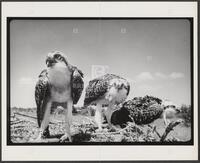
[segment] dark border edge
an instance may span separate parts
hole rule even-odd
[[[193,72],[193,50],[193,34],[194,36],[193,26],[194,20],[193,22],[193,17],[165,17],[160,18],[158,17],[150,17],[152,18],[144,17],[138,17],[134,18],[134,17],[129,18],[125,17],[7,17],[7,125],[8,123],[7,129],[8,127],[7,134],[7,145],[12,146],[18,145],[23,146],[23,145],[27,146],[27,145],[31,146],[40,145],[46,146],[47,145],[60,145],[58,146],[67,145],[117,145],[158,145],[156,146],[165,145],[172,145],[170,146],[177,145],[194,145],[194,127],[193,129],[194,124],[193,111],[194,107],[193,102]],[[10,22],[13,20],[56,20],[54,19],[65,20],[73,19],[80,20],[85,19],[96,20],[100,19],[105,20],[118,19],[131,19],[129,20],[138,19],[188,19],[190,23],[190,40],[191,38],[190,45],[190,49],[191,71],[191,99],[192,115],[192,120],[191,131],[192,129],[191,136],[191,140],[187,142],[171,143],[140,143],[104,143],[100,142],[94,143],[73,143],[61,144],[57,143],[53,144],[33,143],[13,143],[10,138],[10,87]]]

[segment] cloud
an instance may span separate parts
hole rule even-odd
[[[147,80],[153,80],[154,78],[150,72],[144,72],[140,73],[139,75],[137,75],[136,79],[140,81]]]
[[[172,72],[172,73],[168,75],[169,74],[165,74],[161,72],[157,72],[153,74],[152,74],[149,72],[141,72],[140,74],[136,76],[136,80],[139,81],[144,81],[158,79],[156,80],[161,79],[165,80],[168,79],[176,79],[183,78],[184,76],[184,74],[180,72]]]
[[[141,84],[143,85],[138,86],[139,90],[146,92],[149,92],[156,91],[162,88],[161,86],[156,86],[145,84]]]
[[[155,75],[157,77],[163,79],[167,79],[169,77],[167,75],[160,72],[156,72]]]
[[[27,85],[36,84],[36,80],[29,77],[23,77],[19,79],[18,82],[19,84],[23,85]]]
[[[168,76],[172,79],[176,79],[185,77],[184,76],[184,74],[179,72],[173,72]]]
[[[184,74],[180,72],[172,72],[171,74],[167,75],[163,73],[159,72],[156,72],[155,75],[157,78],[164,79],[174,79],[183,78],[184,76]]]
[[[137,88],[139,88],[139,90],[146,91],[150,91],[154,88],[152,86],[148,85],[141,85]]]

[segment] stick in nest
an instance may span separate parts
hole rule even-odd
[[[180,119],[179,120],[173,121],[170,123],[168,125],[165,130],[165,131],[161,137],[160,141],[162,142],[165,141],[165,140],[167,136],[174,128],[175,127],[184,121]]]
[[[12,122],[11,125],[14,125],[19,123],[26,122],[23,120],[18,120],[20,121]]]
[[[141,130],[138,126],[137,127],[135,123],[130,123],[132,122],[128,123],[128,124],[125,128],[117,130],[118,131],[112,132],[107,132],[95,133],[91,134],[94,135],[100,135],[113,134],[122,134],[122,132],[124,132],[128,129],[132,127],[136,127],[137,130]]]
[[[148,126],[149,127],[151,128],[153,133],[155,132],[158,136],[160,139],[161,137],[161,136],[159,132],[157,130],[156,126],[151,126],[149,123]]]

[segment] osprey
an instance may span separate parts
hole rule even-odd
[[[178,113],[178,109],[171,103],[167,103],[167,102],[155,97],[150,96],[146,96],[144,97],[136,97],[123,103],[121,107],[112,114],[111,119],[111,123],[115,125],[119,125],[121,127],[125,127],[127,122],[134,122],[138,125],[141,125],[148,124],[161,117],[163,117],[163,119],[166,126],[170,123],[169,119],[174,118],[176,113]]]
[[[38,124],[40,128],[40,133],[37,140],[44,138],[49,136],[49,125],[50,112],[53,102],[64,106],[65,114],[65,133],[60,140],[63,141],[69,137],[69,141],[72,141],[70,133],[70,128],[72,121],[72,106],[77,103],[82,93],[84,84],[83,79],[83,74],[77,67],[70,65],[67,61],[66,56],[62,53],[58,51],[53,51],[48,54],[46,60],[46,64],[47,68],[40,73],[38,81],[35,88],[35,99],[37,107],[37,116]]]
[[[95,104],[96,105],[95,120],[98,126],[98,130],[102,130],[102,126],[103,116],[104,114],[109,125],[109,127],[113,128],[115,127],[111,125],[110,117],[111,118],[112,113],[115,109],[115,105],[121,103],[126,100],[130,90],[130,86],[129,82],[125,79],[119,76],[112,74],[107,74],[100,77],[94,79],[89,82],[89,84],[86,88],[86,90],[84,102],[84,106],[94,105]],[[103,106],[105,109],[105,106],[107,106],[105,110],[104,111]]]

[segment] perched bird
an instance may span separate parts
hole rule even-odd
[[[107,74],[100,77],[94,79],[90,81],[88,87],[87,85],[86,90],[84,102],[84,106],[95,105],[96,105],[95,120],[98,126],[98,130],[102,130],[102,126],[103,116],[105,115],[106,118],[109,125],[109,127],[113,127],[110,120],[112,113],[115,109],[115,105],[121,103],[126,100],[130,90],[130,86],[129,82],[125,79],[119,76],[112,74]],[[103,107],[104,109],[107,105],[106,109],[104,110]],[[103,109],[104,111],[104,113],[103,114]]]
[[[47,68],[40,73],[35,89],[35,99],[37,107],[37,116],[38,124],[40,128],[40,133],[37,139],[38,140],[49,136],[49,128],[48,123],[49,125],[50,112],[53,104],[57,104],[63,106],[65,111],[65,130],[66,128],[65,134],[61,137],[61,141],[63,141],[69,137],[69,141],[72,141],[70,133],[70,128],[72,121],[72,106],[77,103],[82,93],[84,84],[83,79],[83,73],[77,67],[70,65],[67,61],[66,56],[62,53],[58,51],[53,51],[48,54],[46,60],[46,64]]]
[[[111,123],[115,125],[119,125],[121,127],[125,127],[128,121],[129,122],[134,122],[139,125],[148,124],[159,118],[163,116],[163,119],[166,126],[170,121],[168,119],[173,118],[178,111],[174,105],[165,102],[158,98],[150,96],[146,96],[144,97],[136,97],[123,103],[121,107],[112,114],[111,119]]]
[[[163,114],[163,118],[165,125],[168,125],[170,123],[170,119],[171,119],[175,118],[178,113],[180,113],[180,111],[172,101],[168,100],[164,100],[162,103],[162,106],[164,110],[162,116]]]

